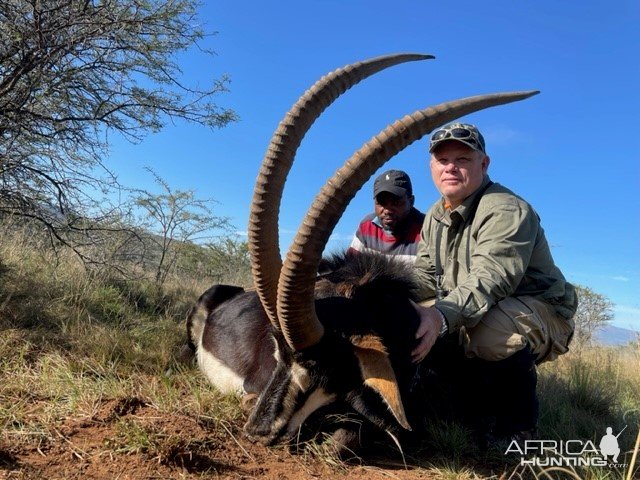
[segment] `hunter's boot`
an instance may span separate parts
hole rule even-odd
[[[495,437],[509,438],[519,440],[528,440],[537,438],[537,426],[539,410],[539,404],[536,390],[537,382],[537,375],[535,363],[536,358],[528,346],[505,359],[495,362],[488,362],[494,387],[495,401],[496,422],[493,432]]]
[[[477,358],[466,358],[466,365],[465,374],[461,379],[467,390],[464,396],[466,403],[463,418],[466,424],[470,426],[480,446],[486,446],[495,425],[498,406],[496,402],[496,393],[497,387],[496,376],[492,367],[495,362],[491,362]]]

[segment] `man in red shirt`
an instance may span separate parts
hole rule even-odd
[[[417,250],[420,234],[425,215],[414,208],[414,199],[410,177],[405,172],[398,170],[389,170],[377,177],[374,183],[374,212],[366,216],[360,223],[349,248],[349,253],[360,252],[372,252],[386,255],[398,260],[413,264]]]

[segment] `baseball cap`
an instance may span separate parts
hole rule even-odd
[[[381,192],[389,192],[397,196],[412,195],[412,186],[410,178],[404,171],[396,170],[389,170],[377,177],[374,183],[374,198]]]
[[[462,123],[452,123],[441,128],[433,133],[430,140],[429,151],[431,154],[438,145],[446,141],[453,140],[464,144],[475,150],[486,154],[485,149],[485,142],[482,135],[474,125]]]

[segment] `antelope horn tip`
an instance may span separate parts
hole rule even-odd
[[[414,57],[413,58],[413,60],[426,60],[433,59],[437,58],[433,55],[429,54],[413,53],[415,54],[406,54],[406,56]]]

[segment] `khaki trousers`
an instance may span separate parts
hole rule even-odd
[[[569,343],[572,337],[575,326],[573,320],[560,317],[552,306],[545,302],[530,296],[508,297],[500,301],[485,314],[477,325],[470,328],[462,327],[459,334],[466,356],[471,358],[476,357],[490,361],[502,360],[522,349],[528,344],[532,353],[537,355],[536,363],[550,361],[567,352]],[[420,304],[431,307],[436,301],[430,299]]]

